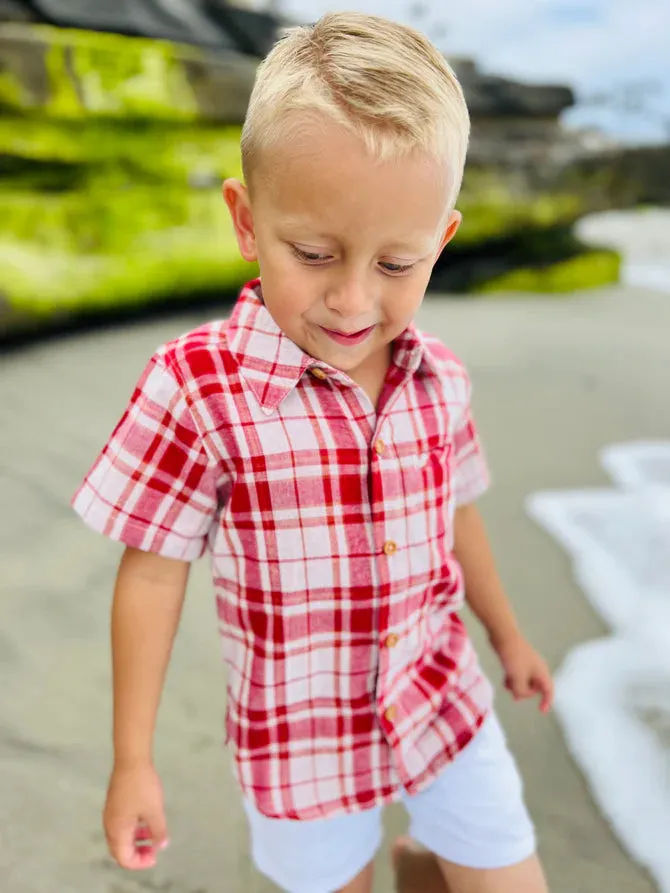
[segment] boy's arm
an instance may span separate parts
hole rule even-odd
[[[152,764],[154,730],[165,676],[182,609],[190,567],[189,563],[130,548],[124,552],[117,576],[112,613],[112,648],[114,711],[114,762],[117,767],[129,768]]]
[[[506,676],[506,686],[517,699],[530,697],[538,693],[542,695],[541,708],[544,713],[550,708],[553,697],[553,684],[550,673],[544,661],[530,645],[523,636],[499,576],[483,521],[477,508],[473,503],[456,508],[455,516],[455,533],[454,554],[463,571],[466,601],[487,632],[491,643],[502,663]]]
[[[476,505],[468,504],[457,508],[455,514],[455,531],[454,554],[463,571],[465,586],[466,600],[475,615],[485,628],[494,648],[521,635],[516,618],[499,576],[482,518]]]
[[[153,765],[153,737],[163,684],[183,604],[190,564],[128,547],[123,556],[117,576],[112,613],[112,647],[114,714],[114,766],[110,779],[104,813],[104,825],[110,852],[121,867],[136,870],[154,867],[159,851],[167,845],[167,830],[161,785]]]

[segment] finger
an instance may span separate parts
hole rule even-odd
[[[155,866],[157,860],[158,848],[155,843],[150,829],[146,822],[142,822],[138,827],[135,834],[134,839],[135,860],[139,868],[147,868]]]
[[[536,692],[541,693],[540,711],[546,714],[551,709],[554,698],[554,683],[551,676],[548,672],[534,681],[534,685]]]
[[[139,870],[155,866],[155,856],[151,848],[142,844],[146,831],[140,826],[135,826],[113,831],[108,836],[108,845],[110,853],[120,867],[129,870]]]
[[[523,674],[509,676],[510,682],[509,688],[516,700],[521,700],[532,696],[533,692],[529,679]]]
[[[154,851],[157,852],[165,849],[169,844],[166,820],[163,810],[156,810],[158,811],[148,814],[145,821],[148,831],[148,835],[153,844]]]
[[[505,679],[505,687],[515,699],[518,699],[518,683],[516,675],[510,675],[508,674]]]

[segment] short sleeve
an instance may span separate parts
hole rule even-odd
[[[191,561],[203,554],[218,506],[215,467],[208,459],[185,398],[176,379],[157,354],[144,370],[125,411],[104,448],[72,499],[73,509],[90,528],[128,546],[172,558]]]
[[[455,424],[453,434],[454,452],[453,491],[457,507],[476,501],[488,488],[490,483],[489,471],[471,409],[471,386],[467,380],[467,399]]]

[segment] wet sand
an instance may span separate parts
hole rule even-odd
[[[87,531],[69,510],[68,499],[116,421],[147,357],[158,344],[202,321],[193,314],[74,337],[0,357],[0,613],[0,886],[4,893],[239,893],[266,893],[273,889],[250,868],[242,810],[221,742],[225,687],[206,561],[195,567],[160,715],[157,761],[165,786],[172,846],[154,872],[131,876],[116,869],[105,855],[100,816],[110,757],[110,713],[108,615],[118,547]],[[568,298],[427,299],[418,323],[444,338],[468,363],[475,386],[475,407],[492,468],[494,487],[482,502],[502,574],[526,632],[555,668],[574,644],[601,635],[605,630],[572,579],[568,556],[523,513],[526,494],[540,489],[596,486],[608,482],[596,459],[600,447],[631,438],[667,438],[670,433],[667,387],[670,377],[670,296],[623,286]],[[498,708],[521,767],[553,893],[652,893],[652,881],[628,860],[591,801],[586,785],[571,760],[554,717],[542,718],[531,705],[516,706],[501,693]],[[380,857],[375,893],[392,890],[386,861]],[[497,669],[478,629],[472,627],[486,667],[498,681]],[[405,826],[401,812],[396,808],[388,812],[388,837]]]

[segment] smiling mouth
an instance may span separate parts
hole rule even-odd
[[[361,343],[369,336],[376,327],[376,324],[365,329],[352,333],[345,333],[327,328],[322,326],[320,328],[333,340],[341,344],[352,345]]]

